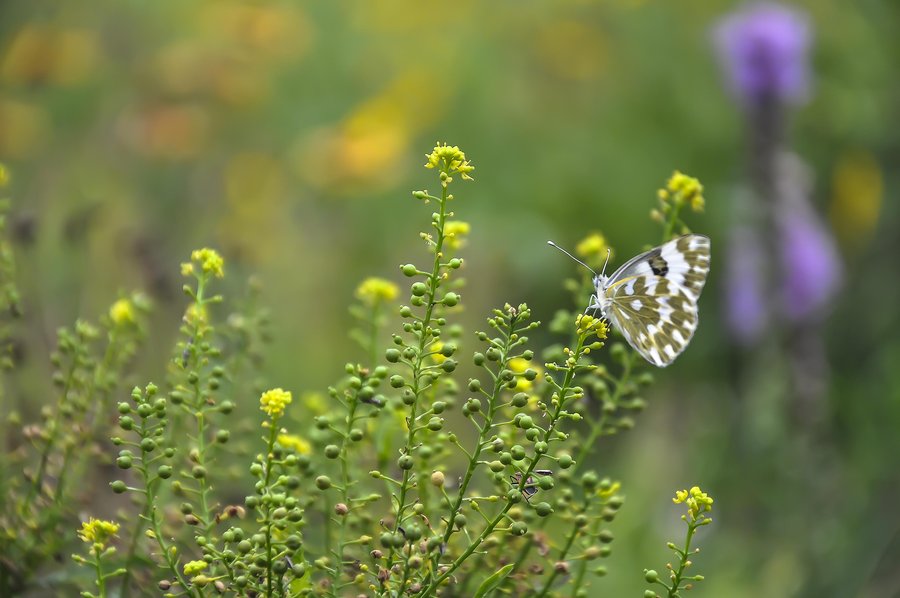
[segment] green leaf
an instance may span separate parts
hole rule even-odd
[[[503,580],[512,570],[514,566],[513,564],[508,564],[497,571],[483,581],[478,588],[473,598],[483,598],[497,588]]]

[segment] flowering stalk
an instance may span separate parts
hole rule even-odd
[[[713,499],[698,487],[694,486],[689,490],[683,490],[677,491],[673,502],[677,504],[685,504],[687,508],[687,513],[681,517],[687,524],[687,531],[683,548],[678,547],[670,541],[667,545],[676,555],[678,559],[677,569],[670,564],[665,565],[669,571],[670,585],[660,579],[658,573],[654,570],[644,570],[645,578],[648,583],[659,585],[665,588],[667,598],[680,598],[680,590],[690,590],[692,586],[691,582],[701,581],[705,578],[701,575],[686,576],[685,571],[692,565],[691,556],[699,552],[699,548],[692,549],[691,544],[694,534],[698,528],[712,523],[712,519],[704,513],[711,511]],[[659,598],[653,590],[646,590],[644,594],[645,598]]]
[[[558,384],[549,373],[545,378],[555,389],[548,408],[549,422],[545,430],[539,430],[535,437],[535,456],[527,458],[528,465],[520,472],[519,481],[511,486],[506,495],[506,504],[494,518],[490,520],[482,531],[458,557],[442,569],[442,573],[432,580],[418,595],[422,598],[432,596],[443,581],[447,579],[475,552],[486,538],[492,534],[501,522],[509,519],[512,523],[508,530],[514,535],[523,535],[528,529],[520,522],[513,522],[507,514],[513,506],[521,502],[534,473],[549,449],[549,443],[563,439],[567,436],[557,430],[560,423],[567,419],[580,419],[565,409],[570,403],[583,397],[583,388],[572,385],[576,374],[595,367],[589,364],[580,363],[580,359],[602,346],[601,340],[606,338],[607,328],[604,321],[582,314],[576,318],[577,341],[574,350],[565,349],[566,360],[563,365],[547,364],[548,371],[563,371],[563,380]],[[518,425],[531,429],[525,416],[520,416]],[[553,511],[548,506],[539,510],[548,514]],[[592,336],[599,340],[588,342]]]
[[[91,566],[95,573],[95,583],[100,593],[96,596],[89,592],[82,592],[81,596],[88,598],[106,598],[107,594],[106,583],[108,579],[124,574],[125,570],[120,568],[108,573],[103,573],[103,559],[114,555],[116,551],[115,547],[106,547],[107,543],[116,535],[120,525],[114,522],[98,520],[91,518],[89,522],[82,523],[82,528],[78,535],[83,541],[91,545],[89,553],[92,558],[90,561],[79,555],[72,555],[73,560],[78,564]]]
[[[434,257],[430,273],[421,271],[411,264],[404,265],[401,269],[406,276],[425,276],[425,282],[413,283],[410,303],[416,307],[425,307],[422,317],[414,316],[410,307],[401,307],[401,316],[413,320],[404,326],[405,331],[412,332],[417,341],[410,346],[397,336],[394,342],[404,347],[402,352],[389,349],[388,360],[394,363],[401,362],[410,369],[409,381],[398,375],[392,378],[392,386],[403,389],[404,402],[410,406],[407,437],[398,464],[403,473],[396,500],[396,514],[392,528],[394,536],[398,534],[410,508],[409,493],[417,481],[412,469],[415,463],[412,455],[416,445],[416,434],[421,428],[418,423],[424,395],[440,373],[426,365],[429,349],[438,337],[439,331],[437,327],[445,324],[445,318],[436,318],[435,310],[438,306],[455,307],[459,301],[459,296],[450,290],[438,299],[438,292],[451,271],[460,268],[462,261],[455,258],[444,264],[443,248],[446,238],[445,226],[449,213],[447,202],[454,197],[447,191],[455,173],[465,180],[472,180],[468,173],[474,169],[458,148],[439,144],[429,156],[426,167],[438,169],[441,186],[441,197],[435,197],[424,191],[415,192],[414,196],[425,201],[437,201],[439,210],[432,215],[432,225],[437,237],[422,232],[422,236],[432,247]],[[392,544],[387,560],[389,572],[396,563],[396,550]],[[444,372],[451,372],[456,363],[449,359],[441,366]],[[383,593],[387,589],[386,579],[381,581]]]

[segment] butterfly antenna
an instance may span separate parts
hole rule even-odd
[[[576,262],[580,264],[586,268],[594,274],[595,277],[597,274],[592,268],[582,261],[577,258],[569,252],[564,249],[556,244],[552,241],[547,241],[548,245],[549,245],[559,250]]]
[[[601,276],[605,276],[605,271],[609,262],[611,254],[611,248],[607,247],[607,255],[603,268],[601,272]]]

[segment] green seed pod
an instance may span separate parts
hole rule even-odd
[[[444,412],[447,406],[447,403],[443,401],[434,401],[436,402],[432,405],[432,409],[435,414],[440,414]]]
[[[399,375],[393,375],[390,379],[390,383],[391,387],[396,388],[400,388],[405,385],[405,381],[403,377]]]
[[[364,437],[364,433],[362,429],[356,428],[350,429],[349,437],[351,441],[356,442],[360,441]]]
[[[489,463],[489,467],[493,473],[498,473],[504,471],[505,466],[501,461],[496,460]]]
[[[320,490],[326,490],[332,487],[332,483],[329,477],[324,475],[322,476],[318,476],[315,481],[316,487]]]
[[[390,348],[385,351],[385,357],[388,362],[393,363],[398,362],[401,356],[401,352],[395,348]]]
[[[518,536],[524,536],[527,532],[527,526],[524,522],[516,521],[510,527],[510,531],[513,535]]]
[[[467,524],[467,520],[466,516],[460,513],[454,517],[454,525],[459,529],[464,528]]]
[[[442,418],[438,417],[431,417],[427,425],[428,429],[432,431],[437,431],[441,430],[443,426],[443,422]]]
[[[571,455],[565,453],[558,455],[558,462],[561,468],[566,469],[570,467],[574,464],[574,460]]]
[[[127,491],[127,485],[122,480],[117,480],[110,483],[110,487],[115,494],[121,494]]]
[[[398,466],[403,470],[407,470],[411,469],[414,465],[414,459],[409,455],[402,455],[398,460]]]
[[[336,445],[331,444],[326,446],[324,451],[325,455],[328,459],[336,459],[340,454],[340,448]]]
[[[534,507],[535,511],[539,516],[544,517],[549,516],[553,511],[551,505],[546,502],[538,502]]]
[[[519,408],[524,407],[527,403],[529,398],[527,394],[523,392],[515,394],[512,399],[512,406]]]
[[[415,282],[411,287],[411,292],[413,296],[422,297],[427,291],[427,287],[425,283],[421,282]]]
[[[401,266],[401,270],[404,275],[408,277],[411,277],[416,275],[418,271],[416,267],[412,264],[406,264]]]
[[[173,472],[171,466],[167,465],[161,465],[157,471],[157,475],[162,479],[166,479],[170,478]]]
[[[442,302],[446,307],[452,307],[456,306],[459,302],[459,295],[453,292],[449,292],[444,295]]]

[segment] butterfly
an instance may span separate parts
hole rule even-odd
[[[710,241],[708,237],[696,234],[686,234],[632,258],[606,278],[605,269],[599,274],[550,240],[549,243],[589,269],[594,275],[595,293],[585,311],[598,309],[622,334],[630,346],[651,363],[659,367],[666,367],[683,351],[691,339],[698,325],[698,300],[707,278],[710,264]]]

